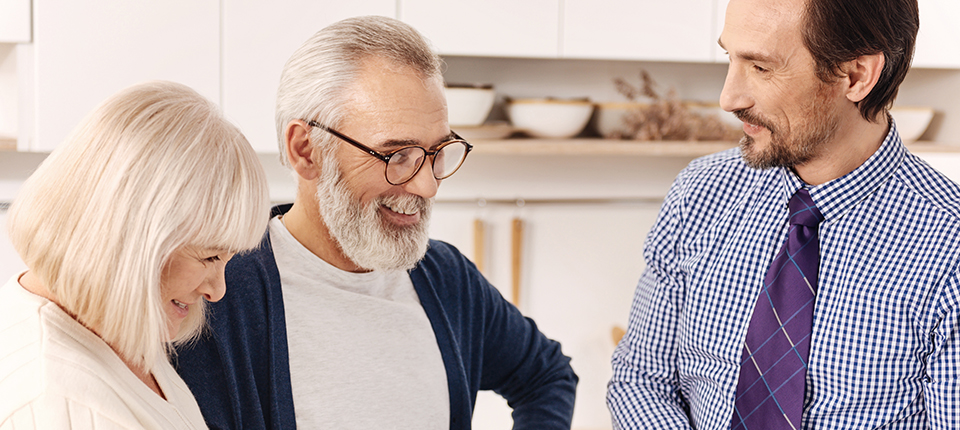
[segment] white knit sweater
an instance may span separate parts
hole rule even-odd
[[[140,381],[103,340],[73,319],[57,305],[22,288],[17,281],[19,273],[0,288],[0,430],[17,429],[199,429],[206,428],[198,406],[186,385],[166,360],[162,360],[153,374],[165,396],[165,400]]]

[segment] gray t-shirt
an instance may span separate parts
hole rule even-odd
[[[406,271],[354,273],[341,270],[327,263],[302,246],[289,232],[278,217],[270,220],[269,231],[281,280],[289,350],[291,380],[297,423],[300,428],[360,429],[395,428],[420,429],[447,429],[449,425],[449,396],[445,369],[435,335]]]

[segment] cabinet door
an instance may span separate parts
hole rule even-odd
[[[729,63],[729,58],[724,49],[719,46],[718,42],[723,30],[726,10],[730,0],[715,0],[715,17],[714,32],[711,38],[711,42],[713,49],[715,62],[725,63]]]
[[[920,24],[913,64],[914,67],[937,68],[960,68],[960,28],[957,24],[960,20],[960,2],[953,0],[919,0]]]
[[[713,0],[564,0],[562,54],[566,58],[611,59],[658,61],[687,61],[708,62],[714,59],[715,31],[715,5]]]
[[[267,2],[251,0],[223,0],[223,105],[226,115],[238,125],[258,152],[279,153],[274,120],[277,88],[282,70],[287,60],[300,45],[323,27],[350,16],[377,15],[396,17],[396,0],[365,0],[341,2],[296,0],[286,0]]]
[[[30,0],[0,0],[0,43],[23,43],[31,41],[31,25],[30,21],[31,15],[31,4]]]
[[[534,319],[542,332],[561,343],[565,354],[572,357],[572,365],[580,378],[573,428],[609,428],[610,418],[605,402],[606,385],[611,376],[610,358],[615,346],[611,334],[613,326],[626,327],[633,294],[644,265],[642,254],[643,241],[659,210],[659,202],[641,203],[629,201],[605,203],[538,203],[531,201],[521,208],[508,204],[490,204],[481,208],[474,205],[437,202],[431,222],[431,236],[454,244],[466,255],[476,259],[472,230],[475,220],[482,220],[485,226],[484,275],[509,299],[512,295],[512,225],[514,218],[522,221],[522,248],[519,258],[520,309],[526,315]],[[509,409],[505,402],[490,393],[480,393],[473,422],[475,429],[509,428],[511,423]]]
[[[31,150],[49,151],[55,148],[86,114],[106,98],[124,88],[143,81],[159,79],[174,81],[188,85],[215,102],[219,102],[219,0],[171,0],[160,2],[135,2],[120,0],[104,0],[80,2],[69,0],[33,0],[34,38],[32,57],[22,73],[30,74],[20,82],[33,81],[33,90],[28,107],[33,129],[26,132],[33,140],[27,144]]]
[[[441,54],[450,55],[519,57],[557,58],[559,51],[559,24],[560,0],[400,0],[399,18],[414,26],[428,38]]]

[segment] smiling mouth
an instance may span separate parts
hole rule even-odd
[[[385,204],[383,206],[389,210],[396,213],[404,215],[415,215],[419,213],[419,209],[409,208],[403,208]]]
[[[184,310],[188,310],[189,305],[183,303],[175,299],[172,300],[172,301],[175,305]]]

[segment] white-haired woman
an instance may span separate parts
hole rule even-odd
[[[123,428],[176,429],[206,428],[196,401],[168,361],[174,343],[196,338],[203,324],[204,302],[219,300],[224,294],[223,267],[234,253],[256,246],[265,230],[269,211],[266,180],[257,157],[239,130],[224,119],[217,107],[188,87],[170,82],[149,82],[123,90],[96,108],[61,146],[54,150],[26,182],[8,213],[9,238],[29,269],[0,286],[0,428],[86,429]]]

